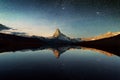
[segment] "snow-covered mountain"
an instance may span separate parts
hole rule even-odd
[[[52,37],[53,38],[66,41],[75,42],[80,42],[82,40],[79,38],[71,38],[66,36],[65,34],[61,33],[62,32],[58,29],[56,29],[56,30]]]
[[[96,40],[103,39],[112,37],[116,36],[120,34],[120,32],[108,32],[94,37],[87,38],[83,38],[81,39],[87,41]]]
[[[55,38],[61,40],[70,41],[71,39],[62,33],[61,33],[59,29],[56,29],[55,33],[53,34],[53,38]]]

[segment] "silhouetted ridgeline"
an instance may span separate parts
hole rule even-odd
[[[120,34],[118,35],[113,36],[111,37],[94,40],[84,41],[80,40],[82,41],[75,39],[76,40],[70,39],[66,39],[66,36],[63,36],[59,38],[59,36],[57,37],[47,38],[43,37],[31,36],[32,37],[24,36],[19,36],[10,34],[0,33],[0,47],[3,46],[1,47],[6,46],[10,46],[14,47],[15,46],[21,46],[30,47],[34,46],[35,47],[44,46],[42,45],[47,46],[59,46],[70,45],[74,45],[81,46],[97,48],[98,46],[98,48],[101,47],[99,48],[103,47],[107,47],[111,48],[116,47],[120,47]]]
[[[79,45],[87,47],[91,47],[95,48],[93,47],[98,48],[107,48],[105,47],[110,48],[116,48],[114,47],[120,48],[120,34],[112,37],[99,39],[98,40],[94,40],[79,42],[81,43],[75,45]]]
[[[73,43],[70,41],[63,40],[56,38],[52,37],[54,38],[37,37],[38,36],[21,36],[10,34],[0,33],[0,48],[3,48],[7,46],[8,47],[11,49],[12,48],[18,48],[22,46],[23,49],[23,47],[26,48],[34,48],[42,46],[57,46],[70,45]]]
[[[31,47],[40,46],[46,44],[44,40],[37,38],[30,37],[18,36],[9,34],[1,33],[0,34],[0,47],[4,47],[8,46],[13,47],[18,46]]]

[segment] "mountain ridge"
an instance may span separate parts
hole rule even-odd
[[[116,36],[120,34],[120,32],[106,32],[108,33],[101,34],[97,36],[86,38],[80,38],[84,41],[92,41],[101,39],[108,38]]]

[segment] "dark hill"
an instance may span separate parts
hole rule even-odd
[[[79,43],[78,45],[89,47],[104,47],[102,48],[106,47],[109,48],[107,47],[111,48],[116,47],[120,47],[120,34],[112,37],[106,38],[105,38],[97,40],[91,41],[84,41]]]
[[[9,47],[7,46],[14,47],[18,46],[16,47],[20,46],[29,47],[33,47],[40,46],[45,44],[45,41],[41,39],[32,37],[28,37],[20,36],[12,35],[10,34],[0,33],[0,47],[7,47],[5,46]]]

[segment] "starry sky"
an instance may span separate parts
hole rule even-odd
[[[100,34],[105,33],[109,31],[120,31],[120,1],[118,0],[0,0],[0,23],[11,27],[18,30],[19,31],[23,32],[27,32],[29,34],[43,36],[51,36],[54,32],[56,28],[58,28],[65,34],[71,37],[84,37],[95,36]]]

